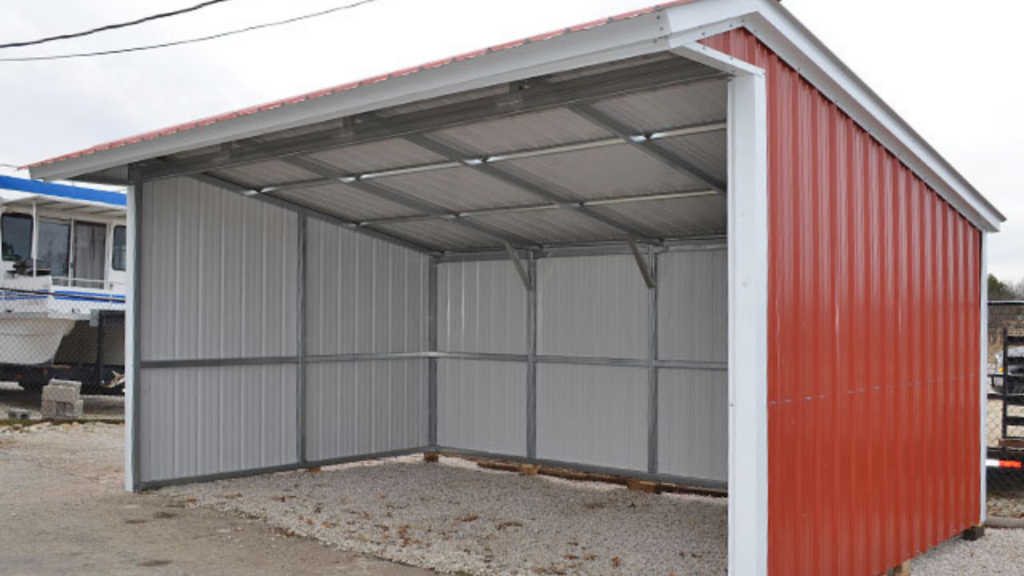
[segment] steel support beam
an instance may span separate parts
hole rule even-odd
[[[648,323],[648,354],[647,358],[648,380],[648,411],[647,424],[648,473],[657,475],[659,468],[659,381],[658,358],[659,354],[658,333],[658,298],[657,275],[658,266],[657,255],[651,246],[647,247],[645,263],[641,257],[639,251],[633,242],[634,256],[638,258],[638,264],[647,264],[649,268],[645,277],[648,281],[647,317]]]
[[[726,183],[709,174],[700,168],[662,148],[657,145],[658,140],[653,140],[649,138],[637,139],[634,130],[588,103],[578,103],[569,107],[576,113],[585,118],[592,123],[608,131],[647,154],[670,166],[687,177],[695,178],[704,184],[722,193],[726,192],[727,188]]]
[[[312,153],[351,145],[428,132],[525,113],[557,108],[567,104],[593,101],[665,87],[726,78],[722,72],[682,59],[671,59],[634,66],[595,77],[590,76],[549,83],[539,80],[526,80],[509,83],[501,94],[495,95],[493,89],[482,90],[480,97],[425,109],[417,109],[382,119],[374,112],[356,115],[335,121],[324,130],[283,138],[269,142],[256,142],[249,138],[192,158],[143,164],[144,178],[157,179],[192,174],[296,155]]]
[[[306,288],[307,268],[307,221],[306,216],[299,214],[298,219],[297,276],[297,310],[296,335],[297,363],[296,367],[297,375],[297,397],[296,401],[297,433],[297,454],[300,463],[305,463],[307,459],[307,423],[306,367],[307,342],[305,326],[307,313],[307,292]]]
[[[527,424],[526,453],[528,458],[534,459],[537,455],[537,341],[538,323],[537,310],[538,306],[537,293],[537,282],[533,281],[527,291],[527,349],[526,414]],[[537,279],[537,261],[532,252],[529,257],[528,266],[529,275],[533,279]]]
[[[505,247],[511,261],[527,290],[531,290],[532,288],[533,280],[530,274],[524,266],[520,258],[518,253],[511,244],[506,243]]]
[[[651,256],[649,248],[647,255],[642,254],[638,245],[634,239],[630,238],[627,242],[644,282],[648,289],[655,289],[655,281],[649,263]]]
[[[427,360],[428,364],[428,444],[433,445],[438,445],[438,360],[435,356],[438,351],[438,328],[437,317],[438,295],[438,281],[439,265],[436,258],[431,258],[428,270],[428,315],[427,319],[428,333],[428,349],[433,355]]]

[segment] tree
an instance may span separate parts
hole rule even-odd
[[[993,274],[989,274],[988,279],[988,297],[990,301],[1020,300],[1024,300],[1024,279],[1017,282],[1006,283],[1000,280]]]

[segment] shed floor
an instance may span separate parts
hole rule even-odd
[[[325,468],[321,473],[295,472],[162,490],[195,504],[266,518],[271,524],[351,550],[448,573],[466,573],[475,575],[578,574],[609,575],[636,574],[674,576],[725,574],[727,562],[727,501],[723,498],[683,495],[652,495],[628,491],[620,486],[543,477],[523,477],[514,473],[485,470],[460,459],[442,458],[441,464],[427,464],[419,456]]]

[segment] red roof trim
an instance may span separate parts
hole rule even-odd
[[[30,168],[55,163],[168,135],[208,126],[233,119],[283,107],[353,89],[357,87],[383,82],[387,80],[407,76],[425,70],[433,69],[449,65],[455,62],[467,60],[493,53],[516,48],[532,43],[545,41],[571,33],[576,33],[604,26],[613,22],[630,19],[675,6],[691,3],[699,0],[677,0],[633,11],[505,43],[389,73],[316,91],[192,121],[101,144],[85,149],[27,165],[21,168]]]

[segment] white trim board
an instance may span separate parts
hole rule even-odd
[[[728,152],[729,174],[728,213],[728,310],[729,450],[728,470],[729,492],[728,522],[729,540],[729,574],[744,576],[765,576],[768,569],[768,440],[767,362],[768,288],[767,107],[766,80],[763,73],[736,76],[729,83],[729,137]]]

